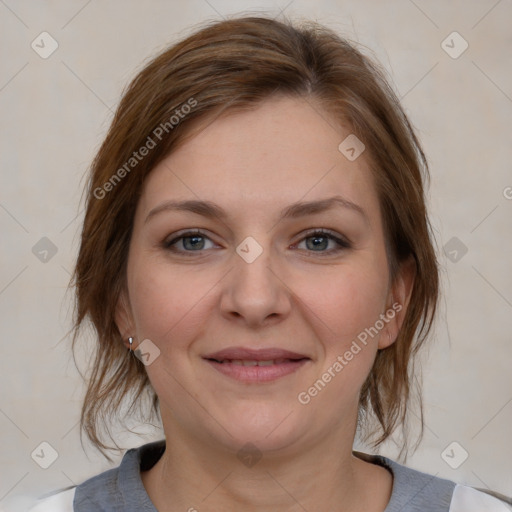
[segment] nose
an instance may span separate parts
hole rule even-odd
[[[233,256],[233,268],[222,281],[223,285],[220,307],[222,314],[232,321],[236,321],[252,328],[257,328],[279,322],[288,316],[291,310],[291,291],[285,277],[279,271],[275,261],[272,266],[270,250],[265,249],[254,261],[246,260],[236,252]]]

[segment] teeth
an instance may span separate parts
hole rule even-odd
[[[249,360],[233,360],[227,359],[223,360],[217,359],[219,360],[211,359],[219,363],[226,364],[226,363],[235,365],[246,366],[266,366],[277,365],[282,364],[288,362],[296,362],[299,360],[293,360],[285,358],[279,358],[281,359],[267,360],[263,361]]]
[[[283,360],[269,360],[265,361],[245,360],[227,360],[222,362],[224,363],[228,362],[235,365],[252,366],[268,366],[276,364],[276,362],[285,361]]]

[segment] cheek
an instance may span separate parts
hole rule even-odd
[[[315,287],[310,280],[311,276],[298,282],[297,287],[303,290],[299,293],[307,306],[303,311],[308,314],[308,325],[314,326],[315,337],[322,342],[317,345],[323,352],[320,356],[320,365],[313,379],[305,383],[298,400],[312,400],[316,418],[323,417],[325,421],[334,424],[341,420],[348,410],[357,409],[360,390],[372,367],[377,349],[379,334],[374,328],[385,306],[386,288],[385,275],[373,270],[364,272],[354,266],[336,270],[331,274],[315,280]]]
[[[205,275],[203,279],[198,279],[198,274],[192,267],[188,268],[181,267],[179,273],[167,263],[159,261],[148,261],[141,265],[134,259],[133,265],[129,271],[129,282],[130,298],[137,331],[139,337],[150,339],[162,349],[165,344],[170,342],[173,346],[180,343],[185,343],[187,339],[197,328],[198,320],[204,313],[204,309],[208,303],[208,292],[214,285],[216,280]]]
[[[311,275],[305,276],[296,280],[296,293],[305,304],[312,315],[318,318],[325,333],[324,339],[330,340],[330,344],[343,345],[353,339],[366,328],[373,326],[384,308],[386,291],[384,279],[376,272],[347,266],[315,277]]]

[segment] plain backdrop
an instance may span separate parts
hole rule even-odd
[[[512,31],[512,2],[508,0],[395,0],[387,2],[375,0],[249,0],[129,1],[121,0],[31,1],[0,0],[0,107],[1,111],[0,198],[1,261],[0,266],[1,349],[0,368],[0,508],[23,511],[29,498],[82,481],[112,466],[88,445],[80,445],[78,421],[83,385],[70,353],[71,294],[66,292],[76,253],[82,214],[80,199],[85,173],[106,131],[123,89],[148,58],[190,33],[197,24],[237,13],[263,12],[277,17],[282,10],[290,19],[313,18],[357,42],[384,65],[428,155],[432,175],[429,203],[443,279],[441,310],[424,363],[425,437],[417,452],[406,461],[409,466],[463,483],[512,495],[512,368],[512,167]],[[163,436],[159,430],[143,427],[146,438],[120,433],[121,442],[129,448]],[[396,446],[387,442],[380,453],[396,458]]]

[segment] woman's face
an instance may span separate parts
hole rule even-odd
[[[262,450],[307,445],[341,432],[353,437],[360,389],[371,368],[377,350],[393,342],[405,310],[398,313],[406,299],[403,286],[390,287],[384,236],[377,195],[364,153],[354,160],[350,148],[343,153],[337,148],[351,131],[338,129],[327,113],[309,101],[281,97],[264,101],[255,111],[232,114],[216,119],[159,164],[148,177],[136,212],[127,270],[128,300],[118,307],[118,324],[124,336],[134,336],[141,347],[149,378],[159,398],[166,433],[174,432],[236,451],[249,441]]]

